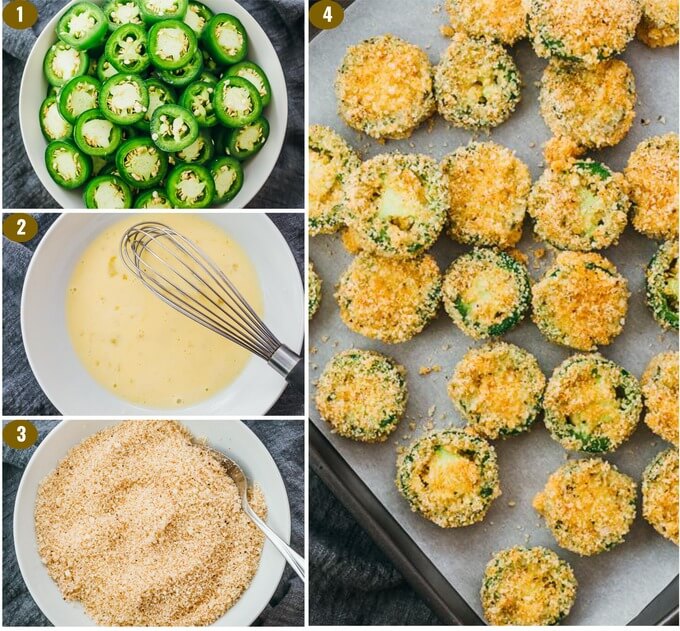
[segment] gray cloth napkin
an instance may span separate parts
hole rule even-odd
[[[364,530],[317,476],[309,471],[309,530],[310,584],[309,625],[437,625],[442,624]]]
[[[44,234],[59,215],[51,213],[35,214],[39,227],[39,235],[25,244],[14,243],[3,237],[3,405],[3,414],[11,416],[56,416],[60,414],[42,391],[31,370],[26,357],[21,334],[20,315],[21,296],[25,275],[31,256]],[[300,274],[303,275],[304,247],[304,213],[273,213],[268,215],[281,232],[293,252]],[[302,416],[304,412],[304,397],[289,385],[269,412],[270,416]]]
[[[288,92],[288,126],[284,145],[274,170],[261,190],[249,204],[248,208],[304,208],[304,0],[239,0],[240,4],[249,12],[265,31],[277,52],[283,68]],[[4,135],[3,152],[3,196],[4,208],[42,209],[59,207],[42,185],[33,170],[24,148],[19,125],[19,89],[25,63],[38,36],[52,17],[66,4],[66,0],[32,0],[39,12],[39,20],[32,28],[18,31],[5,26],[3,30],[3,131]],[[38,125],[37,112],[34,124]]]
[[[18,487],[25,468],[36,447],[56,425],[58,421],[42,420],[33,422],[39,430],[39,440],[35,447],[24,450],[14,450],[3,444],[3,626],[52,626],[34,602],[25,585],[16,560],[13,536],[13,518],[14,504]],[[263,442],[273,457],[284,480],[291,509],[292,527],[291,545],[302,554],[304,550],[304,426],[302,421],[246,421],[247,425]],[[257,626],[302,626],[304,622],[304,587],[292,570],[287,565],[281,580],[269,604],[253,624]]]

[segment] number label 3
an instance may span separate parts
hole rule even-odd
[[[6,445],[13,449],[25,449],[34,445],[38,438],[38,431],[34,424],[29,421],[21,420],[17,420],[7,423],[3,428],[3,440]]]

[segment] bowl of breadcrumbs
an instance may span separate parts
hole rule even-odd
[[[221,450],[241,464],[253,485],[248,503],[284,540],[290,537],[290,510],[283,481],[267,449],[245,425],[236,421],[125,421],[63,421],[46,437],[29,462],[17,494],[14,519],[14,535],[18,563],[32,597],[49,620],[56,626],[162,626],[249,625],[259,616],[277,587],[284,568],[284,560],[243,512],[237,488],[205,445]]]

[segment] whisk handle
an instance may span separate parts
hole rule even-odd
[[[304,363],[304,359],[290,349],[286,345],[281,345],[274,353],[268,363],[291,384],[299,391],[304,391],[305,376]]]

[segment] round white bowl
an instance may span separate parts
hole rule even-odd
[[[13,526],[16,555],[20,571],[32,597],[45,616],[56,626],[94,626],[93,621],[87,616],[79,603],[65,601],[56,584],[50,577],[38,554],[35,532],[34,509],[39,484],[57,465],[70,449],[92,434],[119,421],[91,421],[69,420],[62,422],[51,431],[33,455],[23,475],[16,497]],[[182,421],[196,438],[207,438],[208,444],[225,453],[241,465],[249,481],[259,485],[264,495],[268,509],[267,524],[286,541],[290,540],[291,526],[290,509],[284,483],[274,461],[265,446],[249,428],[239,421]],[[234,606],[215,622],[214,626],[249,626],[265,608],[277,587],[285,566],[285,560],[269,541],[265,540],[259,566],[251,584]]]
[[[283,144],[287,123],[287,92],[283,71],[274,47],[264,31],[251,15],[234,0],[200,0],[216,13],[220,12],[232,14],[242,22],[248,34],[249,40],[248,58],[261,66],[267,75],[272,89],[272,100],[264,113],[270,123],[270,135],[262,150],[255,156],[244,163],[244,180],[242,189],[235,198],[220,208],[243,208],[257,193],[267,180],[275,165]],[[25,148],[33,168],[44,187],[61,207],[66,209],[85,208],[82,197],[82,189],[70,190],[62,188],[53,181],[47,170],[44,159],[47,142],[42,134],[39,123],[39,113],[40,105],[46,97],[49,86],[43,71],[44,58],[51,45],[57,41],[55,30],[59,19],[76,0],[72,0],[52,18],[39,36],[27,60],[21,82],[19,102],[19,115],[21,132]],[[98,4],[102,4],[102,0],[91,0]]]
[[[251,357],[241,374],[228,386],[207,400],[182,408],[160,409],[144,407],[120,398],[95,381],[78,358],[71,343],[66,320],[66,299],[68,283],[75,265],[85,248],[108,226],[128,216],[131,226],[139,220],[135,215],[115,213],[69,213],[61,216],[44,236],[32,258],[24,283],[21,306],[22,337],[29,363],[40,386],[61,414],[69,416],[126,416],[175,415],[206,416],[210,415],[257,416],[265,414],[280,396],[286,385],[286,381],[260,358]],[[207,213],[200,216],[222,228],[244,249],[255,268],[264,298],[263,320],[283,344],[298,352],[302,347],[305,317],[302,284],[295,260],[283,236],[266,215],[253,213]],[[144,220],[153,220],[154,213],[144,213]]]

